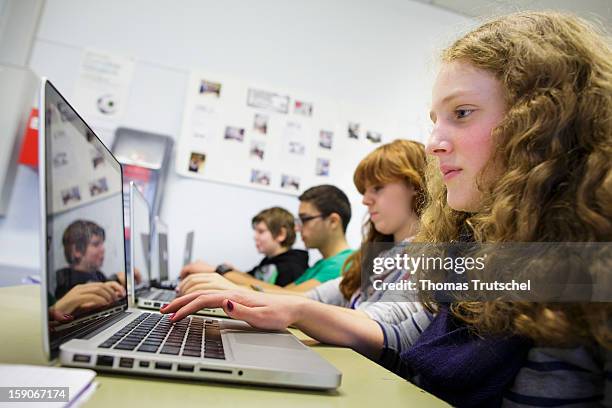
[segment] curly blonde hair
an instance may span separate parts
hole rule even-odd
[[[412,209],[417,215],[421,214],[425,201],[425,177],[426,157],[423,144],[415,141],[397,139],[390,143],[380,146],[365,157],[359,164],[354,174],[354,183],[358,191],[363,195],[368,185],[384,185],[394,182],[401,181],[414,188],[415,194],[412,204]],[[344,272],[340,285],[340,289],[347,301],[359,289],[361,282],[361,269],[363,260],[363,252],[361,249],[352,253],[346,260],[343,267]],[[393,236],[383,234],[377,231],[369,218],[363,226],[363,240],[362,245],[373,242],[393,242]]]
[[[429,162],[427,180],[430,198],[422,217],[421,229],[416,242],[451,242],[458,239],[461,228],[469,226],[477,242],[577,242],[612,241],[612,175],[610,161],[612,154],[612,57],[609,37],[588,22],[571,15],[552,12],[521,12],[493,19],[465,35],[444,51],[441,58],[444,63],[463,62],[492,73],[500,82],[505,92],[506,115],[492,132],[495,149],[482,174],[490,167],[503,168],[503,175],[486,185],[480,179],[478,184],[484,196],[480,210],[475,215],[456,211],[447,206],[446,190],[434,160]],[[596,342],[608,348],[612,346],[611,303],[580,303],[567,304],[520,302],[461,302],[451,304],[452,313],[481,333],[516,333],[548,345],[570,345]],[[433,310],[438,306],[424,295],[423,300]]]

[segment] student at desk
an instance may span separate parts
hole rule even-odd
[[[303,293],[329,280],[334,279],[340,276],[343,263],[352,251],[349,247],[345,235],[346,229],[351,217],[351,207],[347,196],[337,187],[330,185],[319,185],[304,191],[300,197],[299,215],[297,220],[298,230],[306,247],[318,249],[323,257],[293,282],[283,287],[260,280],[250,275],[235,271],[220,271],[223,275],[216,273],[210,265],[195,263],[184,268],[181,273],[182,280],[177,289],[183,295],[194,291],[213,288],[239,289],[241,284],[277,293]]]
[[[373,257],[392,257],[403,252],[419,229],[419,217],[425,203],[425,168],[426,160],[424,146],[418,142],[406,140],[396,140],[379,147],[365,157],[359,164],[354,174],[354,182],[357,189],[363,196],[363,203],[368,209],[370,216],[364,226],[364,237],[361,249],[352,253],[344,263],[342,276],[328,281],[305,293],[296,293],[329,305],[347,307],[347,313],[353,313],[360,317],[365,316],[394,325],[408,319],[413,325],[410,329],[405,331],[403,338],[414,341],[422,330],[428,326],[431,318],[414,296],[399,295],[373,290],[373,281],[389,283],[396,282],[405,276],[406,270],[391,268],[378,275],[369,276],[370,284],[364,289],[361,284],[362,266],[364,262],[370,262]],[[224,289],[233,288],[221,276],[207,281],[205,289]],[[330,308],[330,313],[336,312],[335,308]]]
[[[434,125],[427,147],[436,164],[430,170],[428,188],[431,198],[422,216],[421,229],[414,241],[423,243],[604,242],[612,240],[611,174],[612,96],[612,52],[608,40],[581,18],[552,12],[528,12],[499,17],[465,34],[442,53],[442,63],[433,90],[431,118]],[[422,292],[422,300],[437,315],[413,345],[405,348],[398,340],[402,328],[332,312],[319,303],[293,296],[277,296],[241,291],[201,291],[179,298],[164,309],[176,321],[204,307],[223,307],[228,315],[262,328],[277,329],[293,325],[324,342],[347,345],[384,361],[409,380],[456,406],[593,406],[612,404],[612,332],[612,307],[610,303],[576,303],[477,301],[440,302]]]
[[[265,256],[258,265],[246,273],[260,281],[279,286],[284,287],[292,283],[302,275],[308,268],[308,252],[292,248],[296,238],[294,218],[292,214],[283,208],[279,207],[273,207],[261,211],[253,217],[251,223],[254,233],[254,239],[257,251]],[[238,270],[229,263],[224,263],[215,267],[203,261],[197,261],[184,267],[181,273],[182,277],[195,273],[212,273],[217,272],[234,282],[239,282],[244,273]]]
[[[415,324],[410,337],[414,339],[429,323],[429,316],[424,312],[420,303],[406,296],[394,296],[382,290],[374,290],[374,282],[385,283],[396,282],[405,277],[406,271],[402,269],[386,268],[378,274],[369,276],[362,269],[376,257],[393,257],[402,253],[414,238],[419,228],[420,222],[419,218],[425,204],[425,177],[426,157],[424,147],[420,142],[399,139],[380,146],[361,160],[356,169],[353,178],[355,186],[362,195],[362,202],[368,209],[369,216],[363,227],[364,236],[360,250],[356,251],[348,258],[343,271],[342,277],[326,282],[306,293],[307,297],[329,305],[334,305],[352,309],[371,318],[391,323],[398,323],[409,318]],[[367,285],[362,285],[362,276],[369,280]]]

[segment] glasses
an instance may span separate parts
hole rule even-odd
[[[319,215],[302,215],[298,216],[295,220],[296,225],[298,226],[302,226],[306,223],[314,219],[318,218],[322,218],[326,217],[322,214],[317,214]]]

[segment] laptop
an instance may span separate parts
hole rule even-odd
[[[153,234],[154,241],[151,249],[153,262],[152,266],[153,278],[150,283],[156,287],[162,289],[169,289],[174,290],[178,285],[178,279],[170,280],[169,275],[168,234],[168,228],[166,223],[157,215],[153,221]],[[187,235],[186,243],[184,251],[183,266],[191,262],[191,256],[193,249],[193,244],[194,232],[190,231]]]
[[[130,182],[129,193],[129,228],[130,232],[129,273],[128,287],[135,302],[135,306],[139,308],[158,310],[172,301],[178,296],[174,289],[167,289],[158,283],[167,281],[161,271],[167,271],[168,258],[167,253],[167,226],[157,217],[156,227],[157,237],[153,242],[158,247],[158,252],[152,256],[150,248],[151,236],[151,222],[149,205],[144,196],[133,182]],[[192,230],[187,235],[184,257],[184,264],[190,263],[192,250],[194,234]],[[213,316],[228,317],[222,308],[202,308],[197,314]],[[158,263],[157,269],[160,273],[160,282],[151,279],[151,263]],[[141,278],[139,283],[135,282],[135,268],[139,270]]]
[[[62,365],[146,376],[158,376],[325,390],[339,387],[342,373],[286,331],[272,332],[255,329],[242,321],[196,316],[191,316],[173,325],[166,316],[129,307],[130,295],[113,297],[100,291],[101,287],[120,292],[126,289],[126,278],[122,287],[112,279],[120,279],[126,267],[121,166],[109,150],[50,82],[43,78],[40,103],[39,158],[42,233],[40,242],[42,273],[41,295],[44,350],[50,358],[58,358]],[[66,159],[59,164],[53,161],[53,156],[61,153]]]
[[[153,218],[152,230],[151,257],[152,262],[151,266],[152,278],[152,284],[161,287],[162,280],[168,280],[169,257],[168,250],[168,226],[158,215]],[[167,289],[173,289],[172,287],[168,286]]]

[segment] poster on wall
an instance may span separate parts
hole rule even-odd
[[[310,186],[317,184],[334,182],[339,174],[352,174],[356,160],[361,158],[362,153],[370,151],[383,141],[384,126],[372,119],[372,112],[343,112],[338,103],[298,92],[278,89],[270,85],[253,84],[245,80],[224,75],[192,70],[188,81],[182,127],[177,147],[176,172],[182,176],[244,186],[256,189],[293,195],[297,195]],[[347,156],[356,158],[351,161]]]
[[[133,76],[135,63],[133,59],[94,49],[85,49],[82,54],[75,90],[74,98],[76,107],[89,124],[102,127],[115,127],[124,116],[128,100],[130,88]]]
[[[274,92],[263,90],[249,88],[247,96],[247,105],[253,108],[257,108],[283,114],[288,113],[289,107],[290,97],[286,95],[280,95]]]

